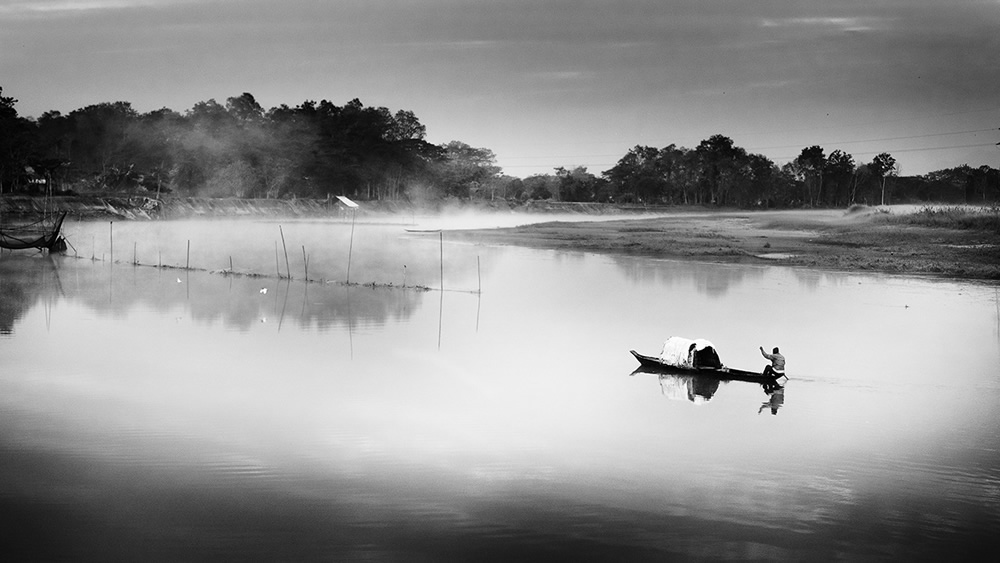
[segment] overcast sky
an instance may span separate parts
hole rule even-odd
[[[365,105],[412,110],[426,126],[429,142],[457,140],[493,150],[507,174],[523,176],[581,164],[596,174],[611,167],[633,145],[693,147],[716,132],[733,138],[737,145],[784,163],[812,144],[853,153],[858,162],[869,162],[876,152],[889,151],[902,166],[902,174],[920,174],[965,163],[1000,165],[1000,0],[131,0],[0,0],[0,84],[21,115],[36,117],[47,110],[70,111],[98,102],[129,101],[140,113],[167,107],[183,113],[197,102],[252,93],[264,108],[324,99],[340,105],[358,97]]]

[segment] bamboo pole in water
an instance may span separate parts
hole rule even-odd
[[[443,231],[439,231],[440,260],[440,288],[443,293]]]
[[[282,246],[283,247],[286,264],[286,271],[288,279],[291,279],[289,261],[288,257],[287,248],[285,244],[285,239],[283,235],[283,230],[279,224],[279,232],[281,236]]]
[[[230,273],[234,273],[233,262],[231,255],[229,257],[230,269]]]
[[[190,241],[188,238],[187,243],[187,253],[186,264],[185,269],[188,270],[190,269]]]
[[[137,258],[137,242],[134,241],[133,256],[133,265],[138,265]]]
[[[114,261],[113,254],[113,221],[111,221],[109,226],[110,240],[110,260],[113,264]]]
[[[276,272],[279,279],[281,278],[279,262],[278,258],[278,254],[277,241],[275,241],[275,254]]]
[[[305,280],[307,281],[309,280],[308,273],[308,259],[305,247],[306,246],[302,245],[302,252],[303,256],[304,270]]]
[[[481,273],[480,262],[480,258],[477,254],[477,273],[478,287],[477,292],[481,294]]]
[[[350,285],[350,275],[351,263],[353,247],[353,238],[355,225],[356,215],[356,210],[352,209],[352,224],[349,247],[349,251],[347,271],[347,278],[346,283]]]

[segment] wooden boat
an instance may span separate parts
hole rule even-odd
[[[763,383],[774,383],[778,377],[770,376],[765,376],[760,373],[725,367],[720,369],[708,367],[694,368],[684,368],[666,364],[656,357],[642,355],[633,350],[629,352],[639,361],[640,366],[635,372],[678,375],[693,375],[713,378],[721,380],[732,380]]]
[[[43,249],[52,252],[62,252],[66,250],[66,241],[61,235],[61,227],[66,216],[64,212],[55,222],[52,227],[44,227],[41,221],[28,225],[0,229],[0,248],[13,250],[32,249]]]

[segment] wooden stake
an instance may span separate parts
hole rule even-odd
[[[302,249],[303,259],[305,280],[307,281],[309,280],[308,273],[308,258],[306,252],[305,246],[303,244]]]
[[[278,254],[277,241],[275,241],[275,255],[276,269],[277,275],[279,279],[281,278],[280,269],[278,258]]]
[[[190,264],[190,241],[188,238],[187,245],[187,254],[186,265],[185,269],[188,270],[190,269],[189,262]]]
[[[109,226],[110,238],[110,250],[111,262],[113,263],[114,260],[113,255],[113,221],[111,221]]]
[[[478,284],[478,288],[477,292],[481,294],[481,273],[480,262],[480,258],[477,254],[477,272]]]
[[[234,273],[233,262],[231,255],[229,257],[230,269],[230,273]]]
[[[137,242],[134,241],[133,258],[133,265],[138,265],[137,258]]]
[[[286,271],[288,279],[291,279],[289,262],[287,250],[283,233],[281,226],[279,224],[279,231],[281,235],[282,245],[284,252],[285,259],[286,263]]]
[[[350,284],[350,276],[351,262],[353,247],[353,237],[355,225],[356,214],[356,210],[352,209],[352,224],[350,240],[349,249],[349,253],[347,271],[347,284]]]
[[[439,231],[440,256],[440,288],[443,293],[443,231]]]

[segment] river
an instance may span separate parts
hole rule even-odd
[[[707,559],[959,559],[998,553],[1000,517],[1000,291],[996,285],[925,278],[812,271],[774,266],[724,265],[456,243],[415,223],[218,220],[132,223],[76,223],[69,228],[76,249],[61,258],[13,252],[0,255],[0,511],[7,550],[31,559],[109,560],[274,559],[316,560]],[[774,394],[745,381],[714,383],[638,372],[629,349],[654,356],[670,335],[710,339],[728,366],[756,370],[767,364],[757,348],[779,347],[788,360],[788,382]]]

